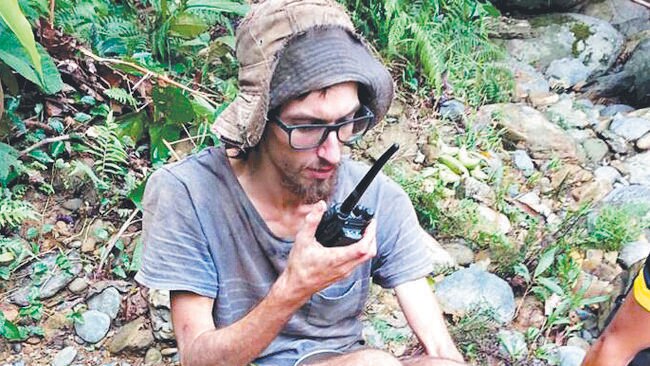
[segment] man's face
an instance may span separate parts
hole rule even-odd
[[[296,150],[290,146],[288,133],[271,120],[267,125],[265,136],[262,141],[263,153],[278,171],[281,177],[281,184],[308,204],[314,203],[320,200],[327,200],[331,195],[335,186],[337,171],[341,158],[342,143],[338,139],[334,130],[330,132],[322,144],[314,148],[306,150]],[[311,92],[306,97],[292,100],[284,104],[280,109],[279,118],[288,126],[311,124],[332,124],[350,119],[360,108],[357,83],[353,82],[345,82],[330,87],[324,90]]]

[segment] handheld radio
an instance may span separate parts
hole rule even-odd
[[[399,149],[399,145],[394,142],[381,156],[342,203],[338,204],[333,204],[324,214],[317,228],[315,237],[323,246],[330,247],[345,246],[353,243],[361,239],[363,232],[374,215],[373,210],[357,204],[364,192],[391,156]]]

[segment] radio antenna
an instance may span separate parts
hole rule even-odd
[[[386,150],[371,168],[348,196],[342,204],[339,212],[345,216],[349,215],[352,210],[356,205],[363,194],[369,185],[384,165],[399,148],[398,143],[393,143],[387,151]]]

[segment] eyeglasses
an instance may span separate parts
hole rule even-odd
[[[337,138],[342,143],[348,145],[352,144],[360,139],[367,131],[371,123],[375,116],[366,106],[362,106],[352,119],[331,125],[319,124],[288,125],[276,116],[273,119],[278,126],[288,134],[290,146],[296,150],[305,150],[312,149],[319,146],[324,142],[331,131],[336,131]]]

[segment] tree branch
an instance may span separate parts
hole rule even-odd
[[[73,136],[65,134],[67,135],[63,135],[55,137],[47,138],[38,142],[35,144],[23,150],[19,153],[19,156],[23,156],[27,154],[33,150],[38,148],[44,145],[55,142],[68,140],[72,138],[72,137]]]
[[[648,8],[650,8],[650,2],[643,0],[631,0],[634,2],[640,5],[644,6]]]

